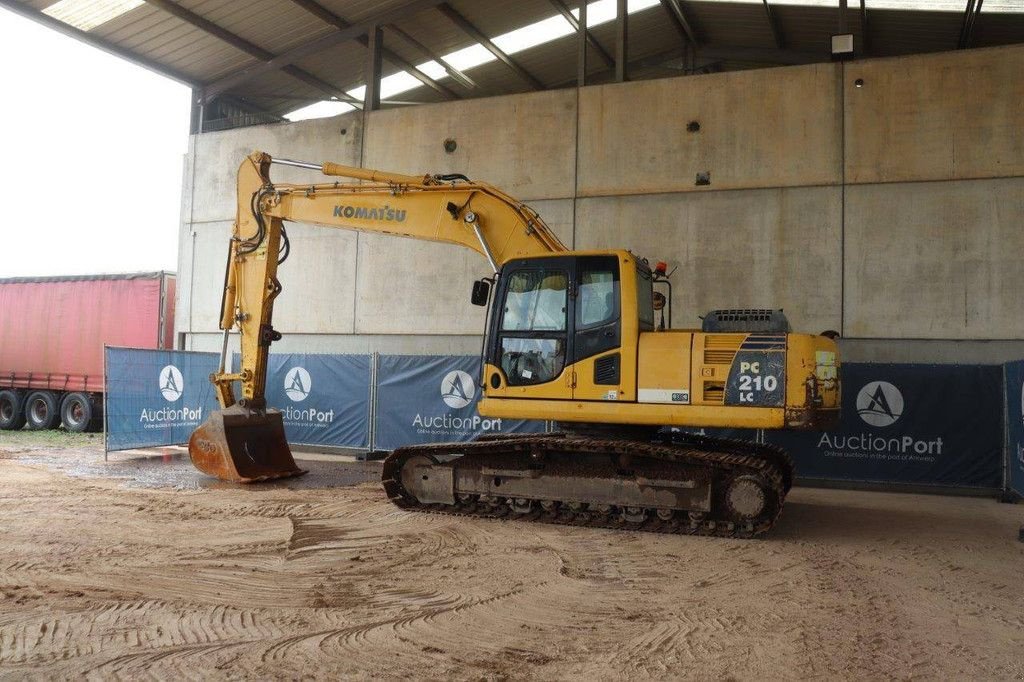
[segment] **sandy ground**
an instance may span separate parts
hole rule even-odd
[[[818,678],[1021,678],[1024,674],[1024,544],[1016,540],[1024,509],[990,500],[797,488],[769,540],[743,541],[654,535],[414,514],[392,508],[375,483],[351,483],[375,475],[374,465],[318,463],[302,483],[248,488],[206,487],[177,455],[142,463],[121,457],[105,467],[96,446],[0,442],[0,675],[12,678],[335,678],[340,676],[423,679]]]

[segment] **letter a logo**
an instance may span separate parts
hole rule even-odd
[[[476,392],[475,382],[469,374],[460,370],[455,370],[446,374],[441,384],[441,396],[447,406],[456,409],[464,408],[472,402]]]
[[[159,388],[163,397],[169,402],[173,402],[177,400],[182,396],[183,390],[183,377],[179,369],[173,365],[167,365],[161,371],[159,375]]]
[[[898,388],[890,383],[882,381],[874,381],[864,386],[858,394],[856,402],[858,414],[867,424],[878,427],[890,426],[896,422],[902,414],[904,407],[904,399]]]
[[[311,390],[311,377],[307,370],[302,367],[295,367],[287,372],[284,382],[284,389],[286,394],[289,399],[295,402],[301,402],[307,398]]]

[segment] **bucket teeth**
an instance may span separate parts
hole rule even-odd
[[[281,413],[275,410],[253,410],[236,406],[212,412],[203,424],[194,431],[189,441],[189,453],[193,465],[203,473],[228,482],[249,483],[301,475],[307,472],[296,465],[285,436]]]

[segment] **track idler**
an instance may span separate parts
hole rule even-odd
[[[301,475],[307,472],[296,465],[285,435],[281,413],[276,410],[260,410],[236,406],[212,412],[205,422],[194,431],[189,440],[189,454],[193,465],[203,473],[228,482],[249,483]]]

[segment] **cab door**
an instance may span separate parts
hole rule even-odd
[[[573,336],[571,359],[574,376],[574,400],[620,400],[624,397],[621,391],[623,366],[621,354],[622,332],[622,293],[619,258],[614,255],[579,256],[575,263],[571,301],[573,309],[571,317]]]
[[[556,257],[511,262],[503,268],[498,295],[500,303],[494,314],[492,338],[488,355],[491,364],[501,369],[504,379],[501,387],[490,386],[489,395],[517,398],[539,398],[570,399],[572,395],[572,373],[568,366],[573,344],[570,294],[573,275],[573,258]]]

